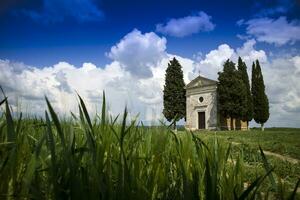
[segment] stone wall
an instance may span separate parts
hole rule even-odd
[[[221,130],[248,130],[248,123],[245,121],[243,121],[241,120],[228,117],[227,118],[220,116],[220,126]]]
[[[198,129],[198,112],[205,112],[205,123],[206,129],[211,129],[209,130],[216,129],[217,127],[217,100],[216,85],[210,85],[210,86],[198,88],[191,89],[187,90],[186,96],[187,94],[186,105],[187,108],[186,113],[186,128],[191,130],[195,130]],[[198,99],[202,96],[203,100],[202,102]]]

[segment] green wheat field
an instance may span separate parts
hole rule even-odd
[[[2,114],[0,120],[0,199],[173,199],[295,199],[299,198],[300,152],[300,129],[268,129],[264,132],[257,130],[245,131],[193,132],[182,130],[175,132],[168,126],[146,127],[137,120],[129,121],[126,108],[119,116],[113,118],[106,113],[105,96],[103,99],[102,112],[94,118],[90,116],[82,99],[79,96],[79,115],[72,114],[69,119],[63,119],[58,117],[50,102],[46,99],[48,107],[44,118],[32,119],[26,119],[12,113],[7,98],[1,101]]]

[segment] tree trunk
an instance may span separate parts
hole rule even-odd
[[[174,121],[173,128],[175,132],[177,132],[176,121]]]
[[[234,118],[232,118],[232,123],[233,129],[235,132],[236,128],[236,119]]]
[[[261,126],[261,131],[264,131],[264,123],[262,123]]]
[[[247,130],[249,131],[250,130],[249,127],[249,121],[247,121]]]
[[[231,118],[229,117],[227,117],[226,120],[227,129],[230,131],[231,129]]]

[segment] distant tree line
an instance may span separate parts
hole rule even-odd
[[[238,62],[237,69],[234,62],[228,59],[223,66],[223,71],[218,73],[218,83],[217,87],[218,95],[218,106],[220,114],[224,117],[234,119],[241,120],[247,122],[247,126],[253,118],[257,124],[258,122],[261,126],[262,130],[264,130],[264,123],[268,120],[269,116],[269,105],[268,98],[265,92],[265,87],[260,65],[258,60],[252,65],[252,69],[251,88],[250,86],[246,63],[239,57]]]

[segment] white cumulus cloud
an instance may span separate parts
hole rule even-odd
[[[119,62],[123,66],[125,70],[129,71],[132,74],[138,77],[151,77],[152,73],[150,67],[160,62],[166,55],[166,38],[157,36],[154,32],[142,34],[139,30],[135,29],[129,33],[121,39],[121,41],[111,48],[111,50],[108,54],[109,57],[114,60]]]
[[[254,37],[257,41],[262,42],[264,42],[277,45],[292,44],[300,40],[300,23],[298,20],[294,20],[288,21],[286,17],[282,16],[276,19],[270,18],[257,18],[249,20],[242,23],[247,26],[246,29],[247,34]]]
[[[267,61],[267,56],[264,50],[256,50],[254,47],[256,43],[256,41],[252,39],[245,42],[242,47],[240,47],[236,49],[234,49],[227,44],[222,44],[220,45],[215,49],[207,53],[203,59],[198,59],[198,60],[195,66],[194,72],[199,74],[199,73],[203,75],[213,79],[217,79],[218,73],[220,71],[222,71],[223,67],[223,63],[228,59],[230,59],[235,62],[237,62],[239,56],[245,61],[249,68],[248,67],[249,71],[253,61],[257,59],[262,63],[268,62]]]
[[[234,55],[234,49],[232,49],[229,45],[225,44],[220,44],[217,49],[213,50],[212,50],[207,54],[206,55],[204,59],[200,60],[195,70],[195,72],[202,74],[210,78],[215,79],[217,78],[217,72],[220,71],[221,71],[223,63]]]
[[[236,54],[241,57],[242,57],[243,61],[250,66],[251,66],[251,63],[257,59],[261,62],[266,62],[267,60],[267,56],[265,51],[263,50],[256,50],[254,47],[256,43],[257,42],[253,39],[250,39],[245,42],[242,47],[236,49]]]
[[[193,34],[198,33],[202,31],[206,32],[214,30],[215,26],[211,21],[211,16],[207,15],[205,12],[201,11],[196,15],[192,15],[181,18],[175,19],[171,19],[165,24],[157,24],[156,27],[156,31],[164,34],[176,37],[184,37]]]

